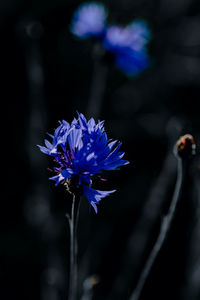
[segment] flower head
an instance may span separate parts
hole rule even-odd
[[[99,175],[104,170],[115,170],[123,165],[128,164],[128,161],[122,159],[124,152],[118,152],[121,145],[117,140],[114,141],[107,138],[107,135],[104,129],[104,121],[98,121],[97,125],[92,117],[88,122],[83,114],[79,114],[78,119],[74,119],[71,124],[63,120],[60,122],[60,126],[55,130],[54,135],[49,135],[52,139],[51,143],[47,140],[45,140],[45,146],[38,146],[42,152],[53,157],[56,165],[53,169],[55,175],[49,179],[56,181],[56,185],[62,183],[67,187],[68,191],[74,194],[78,194],[84,193],[97,213],[97,208],[96,204],[98,204],[100,200],[114,191],[101,191],[91,188],[92,181],[92,177],[97,174]]]
[[[107,28],[103,42],[103,46],[108,52],[112,53],[115,59],[116,65],[122,70],[129,75],[136,75],[140,72],[145,69],[149,66],[149,58],[147,54],[146,47],[149,37],[149,33],[148,28],[144,22],[140,21],[136,21],[125,27],[121,27],[113,25]]]
[[[193,136],[189,134],[184,134],[186,135],[181,136],[177,142],[174,149],[175,155],[181,158],[187,158],[192,155],[195,155],[196,147],[196,145]]]
[[[71,27],[71,31],[72,33],[80,38],[94,37],[98,37],[102,35],[105,29],[105,25],[107,13],[105,8],[102,4],[95,2],[89,2],[81,5],[75,12],[72,21]]]

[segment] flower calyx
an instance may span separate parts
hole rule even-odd
[[[196,145],[193,136],[189,134],[184,134],[186,135],[181,136],[178,140],[175,146],[175,152],[176,156],[177,156],[183,159],[186,158],[188,158],[194,155],[195,155],[196,149]]]

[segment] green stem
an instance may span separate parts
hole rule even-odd
[[[138,300],[140,297],[142,290],[151,270],[154,263],[159,253],[160,249],[161,249],[169,231],[175,212],[178,201],[180,197],[180,192],[182,187],[183,179],[183,163],[182,159],[178,158],[177,180],[174,193],[168,213],[163,219],[161,226],[160,232],[152,250],[147,261],[140,277],[137,285],[133,293],[130,298],[130,300]]]
[[[68,218],[70,230],[70,266],[69,285],[69,294],[68,299],[71,300],[76,300],[77,298],[77,253],[78,249],[77,244],[77,230],[78,218],[80,203],[80,198],[73,195],[71,210],[71,216],[67,216]]]

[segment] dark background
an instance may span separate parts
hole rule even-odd
[[[158,233],[163,215],[167,212],[173,192],[176,176],[177,161],[173,154],[174,143],[181,134],[190,133],[194,136],[197,144],[197,156],[191,162],[174,222],[169,235],[156,261],[144,288],[141,299],[153,299],[200,300],[200,232],[199,203],[200,199],[199,172],[200,165],[199,156],[200,119],[199,115],[200,87],[200,0],[110,0],[104,1],[109,10],[108,23],[125,25],[137,18],[145,19],[151,28],[152,38],[148,48],[152,62],[152,67],[137,78],[128,78],[113,66],[109,66],[103,100],[97,118],[105,120],[105,127],[110,137],[122,140],[122,147],[130,164],[113,173],[106,175],[108,179],[100,188],[104,190],[117,189],[116,193],[100,202],[97,215],[89,209],[87,199],[82,200],[78,232],[79,246],[79,287],[81,292],[83,280],[94,274],[99,277],[99,283],[93,288],[94,299],[123,300],[129,299]],[[1,0],[0,5],[0,68],[1,80],[0,89],[2,130],[2,178],[0,254],[0,298],[12,300],[34,299],[57,300],[67,299],[69,256],[69,232],[65,214],[70,208],[71,199],[62,186],[55,187],[53,182],[49,181],[48,160],[37,148],[36,144],[42,144],[47,132],[51,133],[58,125],[58,120],[71,121],[78,111],[87,115],[92,82],[95,75],[91,40],[79,41],[68,31],[73,13],[81,1],[57,0],[26,1],[20,0]]]

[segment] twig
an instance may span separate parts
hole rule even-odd
[[[173,220],[177,204],[179,199],[183,181],[183,164],[185,159],[188,159],[191,154],[194,154],[195,145],[194,142],[193,137],[189,135],[185,135],[179,139],[176,145],[176,154],[178,161],[177,180],[174,193],[168,213],[163,219],[161,226],[160,232],[152,250],[146,263],[139,280],[137,285],[133,293],[130,298],[130,300],[139,300],[142,290],[151,270],[154,263],[159,253],[159,252],[163,245],[171,226],[172,220]]]

